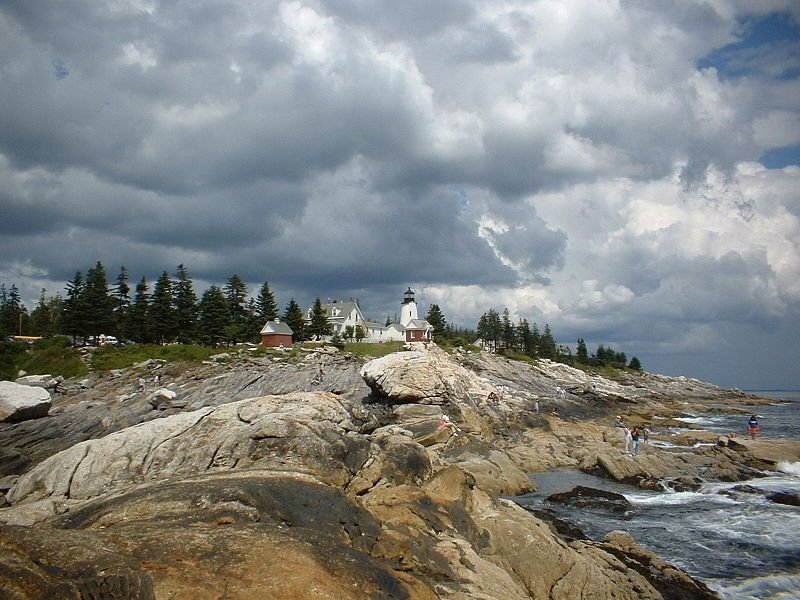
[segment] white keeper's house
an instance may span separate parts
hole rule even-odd
[[[331,325],[333,333],[345,337],[349,325],[355,333],[357,327],[361,326],[365,336],[362,341],[375,343],[391,341],[418,342],[433,341],[433,327],[425,320],[419,318],[414,292],[409,287],[405,293],[401,305],[400,322],[387,325],[367,320],[362,313],[357,300],[341,301],[334,300],[322,306]],[[306,313],[306,321],[310,322],[313,309],[309,308]]]

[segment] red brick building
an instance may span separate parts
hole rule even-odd
[[[293,332],[291,328],[285,323],[281,322],[277,318],[273,321],[268,321],[260,332],[261,338],[261,345],[267,347],[291,347],[293,342],[292,338]]]

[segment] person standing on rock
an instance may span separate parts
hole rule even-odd
[[[639,454],[639,442],[640,432],[638,427],[634,427],[630,434],[632,442],[632,446],[631,453],[635,456]]]
[[[747,430],[750,435],[752,441],[756,439],[756,435],[759,430],[759,424],[756,415],[752,414],[748,422]]]
[[[621,416],[617,415],[614,421],[614,426],[622,429],[623,436],[624,442],[624,448],[626,453],[629,453],[632,439],[630,430],[626,427]]]
[[[538,415],[540,411],[539,401],[537,398],[534,402],[534,409],[536,414]]]
[[[139,377],[138,382],[138,392],[142,392],[146,390],[146,381],[143,377]]]

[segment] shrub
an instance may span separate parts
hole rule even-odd
[[[19,364],[24,356],[27,349],[27,344],[20,342],[8,341],[10,342],[0,342],[0,379],[7,380],[12,380],[16,379],[19,369]]]
[[[86,364],[74,349],[62,346],[58,343],[54,343],[42,349],[33,348],[25,354],[18,367],[30,374],[49,374],[66,378],[79,377],[85,376],[89,370]]]

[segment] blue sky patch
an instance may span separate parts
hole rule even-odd
[[[699,60],[697,64],[698,68],[716,67],[721,79],[737,77],[753,74],[758,74],[781,79],[792,79],[800,75],[800,30],[787,13],[774,13],[766,17],[740,20],[738,30],[739,41],[716,50]]]
[[[772,169],[785,167],[789,165],[800,165],[800,145],[794,145],[777,148],[773,148],[763,153],[759,161],[765,166]]]

